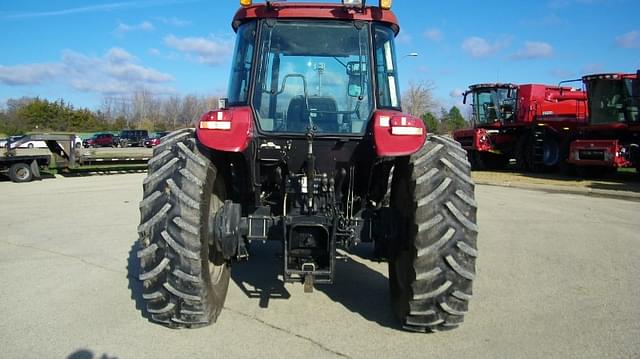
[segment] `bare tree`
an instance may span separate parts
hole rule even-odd
[[[192,127],[197,119],[201,114],[198,103],[198,98],[193,95],[188,95],[183,98],[182,105],[182,110],[180,115],[181,125],[185,127]]]
[[[163,104],[163,114],[166,118],[165,119],[168,127],[169,125],[171,129],[177,129],[177,122],[179,117],[182,110],[182,103],[180,97],[176,96],[170,96]]]
[[[432,83],[423,81],[417,82],[410,81],[408,89],[402,94],[402,106],[404,111],[416,117],[420,117],[435,108],[435,102],[432,93],[434,87]]]

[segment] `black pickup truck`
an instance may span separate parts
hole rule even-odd
[[[120,147],[136,147],[143,146],[143,142],[148,136],[148,130],[122,130],[120,136],[119,143]]]

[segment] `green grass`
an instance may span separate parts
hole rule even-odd
[[[635,173],[636,171],[636,169],[632,168],[620,168],[619,167],[618,172],[623,173]]]

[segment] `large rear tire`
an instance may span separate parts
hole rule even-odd
[[[463,321],[472,293],[472,284],[475,274],[477,228],[476,223],[476,204],[474,198],[474,183],[470,176],[470,166],[460,145],[444,137],[430,136],[422,149],[410,157],[399,160],[394,170],[394,180],[391,192],[391,207],[398,216],[399,237],[392,245],[389,267],[391,300],[394,312],[405,329],[418,332],[445,330],[455,328]]]
[[[173,327],[199,327],[215,322],[223,307],[228,288],[230,272],[229,263],[223,259],[222,254],[213,243],[210,227],[212,217],[223,204],[225,197],[225,185],[211,161],[198,150],[193,129],[187,129],[173,132],[154,150],[154,154],[148,163],[149,172],[143,183],[144,195],[140,203],[141,223],[138,229],[141,250],[136,254],[140,260],[141,272],[138,277],[143,283],[143,297],[152,320]]]

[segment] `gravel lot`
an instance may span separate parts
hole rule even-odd
[[[137,307],[139,284],[129,276],[136,273],[136,262],[131,258],[139,217],[137,204],[141,197],[142,173],[53,179],[23,184],[0,181],[0,194],[4,200],[0,213],[0,351],[3,358],[94,358],[257,357],[506,358],[640,358],[640,208],[639,202],[481,185],[477,187],[480,232],[478,268],[471,308],[465,323],[456,331],[424,335],[400,331],[389,310],[386,264],[365,259],[371,248],[362,245],[348,260],[339,263],[336,283],[306,295],[300,284],[282,284],[278,279],[277,245],[254,246],[249,262],[235,266],[226,305],[216,325],[196,330],[172,330],[147,322]]]

